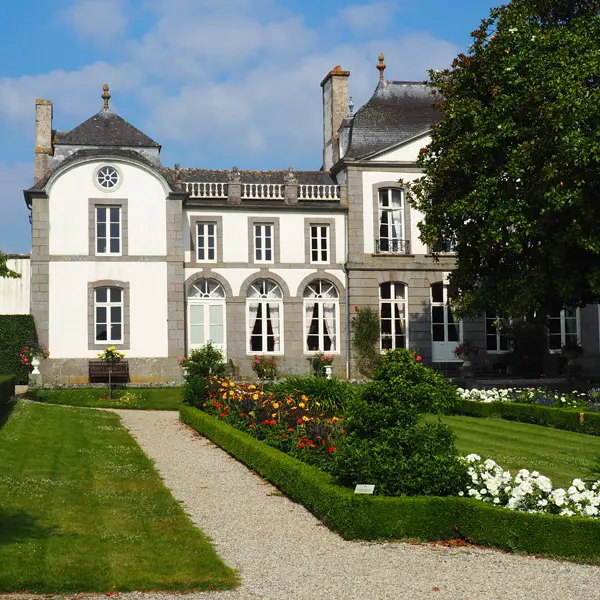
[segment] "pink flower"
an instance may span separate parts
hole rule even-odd
[[[417,356],[416,359],[416,361],[422,361],[422,357],[421,356]]]
[[[256,360],[255,361],[256,364],[260,364],[260,362],[258,359]]]

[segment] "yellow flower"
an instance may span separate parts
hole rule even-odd
[[[335,423],[339,420],[338,418],[334,416],[332,419],[332,422]]]
[[[322,405],[318,402],[316,402],[316,406],[319,407]]]
[[[302,418],[302,420],[307,422],[308,421],[310,420],[309,417],[308,418],[305,414]]]
[[[300,402],[298,406],[301,408],[305,408],[305,404],[304,402]]]
[[[256,386],[254,385],[249,385],[248,388],[250,390],[256,389]]]
[[[280,405],[279,403],[275,402],[274,404],[273,402],[273,407],[274,409],[278,409]]]
[[[286,402],[287,406],[288,405],[292,404],[293,400],[289,399]]]
[[[272,413],[271,417],[274,418],[277,416],[277,413]]]
[[[253,396],[254,401],[255,400],[258,400],[259,395],[257,394],[259,393],[255,393]]]
[[[254,416],[255,414],[255,412],[253,411],[251,411],[248,413],[250,416]]]

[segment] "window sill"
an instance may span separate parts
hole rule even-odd
[[[416,254],[409,253],[411,254],[403,253],[371,253],[372,258],[373,257],[377,257],[396,258],[401,257],[414,258]]]

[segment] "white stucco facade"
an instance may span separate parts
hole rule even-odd
[[[0,278],[0,314],[29,314],[30,310],[30,277],[31,273],[30,264],[30,260],[28,256],[10,257],[7,262],[8,268],[14,272],[20,274],[20,278]]]

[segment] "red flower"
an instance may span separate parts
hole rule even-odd
[[[294,429],[290,427],[286,430],[289,432],[293,432],[294,430]]]
[[[335,448],[336,447],[332,446],[326,450],[326,453],[333,453],[335,450]]]
[[[305,445],[305,443],[304,442],[300,442],[298,445],[299,450],[300,449],[304,447]]]
[[[355,312],[359,312],[359,307],[357,306],[354,307]]]
[[[277,421],[276,423],[276,420],[271,420],[270,423],[270,425],[276,425]]]
[[[280,436],[281,439],[283,439],[287,437],[287,434],[283,433]]]
[[[422,357],[421,356],[417,356],[416,359],[416,361],[422,361]]]
[[[302,423],[302,419],[300,417],[296,422],[300,424]]]
[[[254,424],[250,424],[248,427],[250,428],[254,428],[255,427]]]

